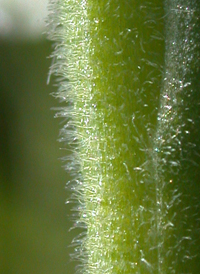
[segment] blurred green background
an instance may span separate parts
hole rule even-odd
[[[68,232],[72,224],[69,216],[71,208],[65,204],[70,194],[65,187],[66,183],[69,179],[69,175],[62,167],[63,163],[58,159],[67,154],[60,149],[63,145],[57,141],[61,127],[61,120],[54,119],[55,112],[50,108],[59,106],[58,102],[49,94],[57,89],[53,84],[47,85],[47,77],[51,61],[48,57],[52,51],[51,43],[42,36],[32,39],[13,39],[7,35],[0,38],[0,159],[0,274],[40,274],[74,273],[75,265],[71,260],[69,254],[72,250],[69,246],[74,236],[73,232]]]

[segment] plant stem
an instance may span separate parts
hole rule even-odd
[[[97,1],[69,0],[52,2],[53,14],[49,16],[50,28],[49,38],[57,42],[54,53],[56,61],[52,66],[51,71],[61,78],[59,89],[55,96],[68,103],[58,115],[66,117],[67,121],[62,133],[63,140],[68,142],[73,154],[69,160],[68,169],[78,174],[72,185],[75,190],[74,198],[79,200],[77,225],[87,225],[87,233],[79,245],[79,258],[82,263],[82,272],[87,273],[118,273],[123,274],[138,273],[190,273],[191,264],[193,273],[197,273],[199,269],[199,247],[193,247],[194,242],[199,242],[197,235],[199,228],[199,197],[193,189],[200,188],[194,184],[196,179],[190,173],[191,168],[197,177],[200,151],[195,154],[194,148],[198,143],[199,131],[194,132],[194,124],[199,125],[199,98],[196,91],[199,60],[198,3],[194,1],[169,0],[163,1],[154,0],[150,2],[144,1],[101,0]],[[194,161],[188,158],[187,153],[196,157]],[[195,113],[190,114],[191,107],[196,109]],[[194,230],[194,222],[198,223]]]

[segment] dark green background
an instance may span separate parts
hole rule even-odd
[[[71,194],[64,188],[70,176],[64,170],[60,158],[67,153],[58,149],[63,146],[57,141],[61,125],[59,120],[53,119],[55,112],[50,109],[59,106],[58,102],[49,94],[57,89],[51,84],[47,86],[47,75],[52,61],[46,57],[52,52],[51,44],[44,39],[34,43],[22,42],[15,43],[0,41],[0,132],[0,248],[0,273],[5,274],[52,274],[73,273],[75,265],[70,260],[69,254],[70,250],[69,245],[74,235],[68,231],[72,224],[68,216],[70,207],[64,204]]]

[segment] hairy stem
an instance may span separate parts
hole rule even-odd
[[[118,273],[123,274],[138,273],[197,273],[200,268],[199,261],[199,219],[199,188],[197,184],[200,151],[197,148],[199,133],[198,129],[200,100],[197,94],[199,63],[199,4],[195,1],[168,0],[164,1],[152,0],[153,1],[91,0],[59,0],[51,3],[52,13],[49,17],[50,28],[49,37],[56,42],[55,50],[53,55],[55,60],[50,71],[60,77],[59,91],[54,95],[67,103],[58,115],[67,118],[66,123],[62,131],[62,138],[73,152],[69,159],[67,168],[76,175],[71,185],[74,190],[72,199],[79,200],[77,226],[87,226],[86,236],[78,242],[79,250],[77,256],[82,264],[81,272],[86,273]]]

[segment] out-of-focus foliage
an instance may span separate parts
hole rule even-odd
[[[1,58],[0,69],[0,170],[0,274],[38,274],[73,273],[74,266],[70,261],[69,255],[70,250],[68,246],[74,236],[67,231],[71,225],[68,217],[70,208],[64,204],[69,194],[65,189],[65,185],[69,178],[68,174],[61,168],[61,162],[57,159],[67,154],[58,149],[62,146],[57,142],[60,125],[58,120],[53,119],[55,112],[50,109],[59,105],[49,94],[56,88],[46,85],[48,71],[51,61],[46,58],[51,52],[51,44],[44,41],[33,43],[7,43],[0,40],[0,54]]]

